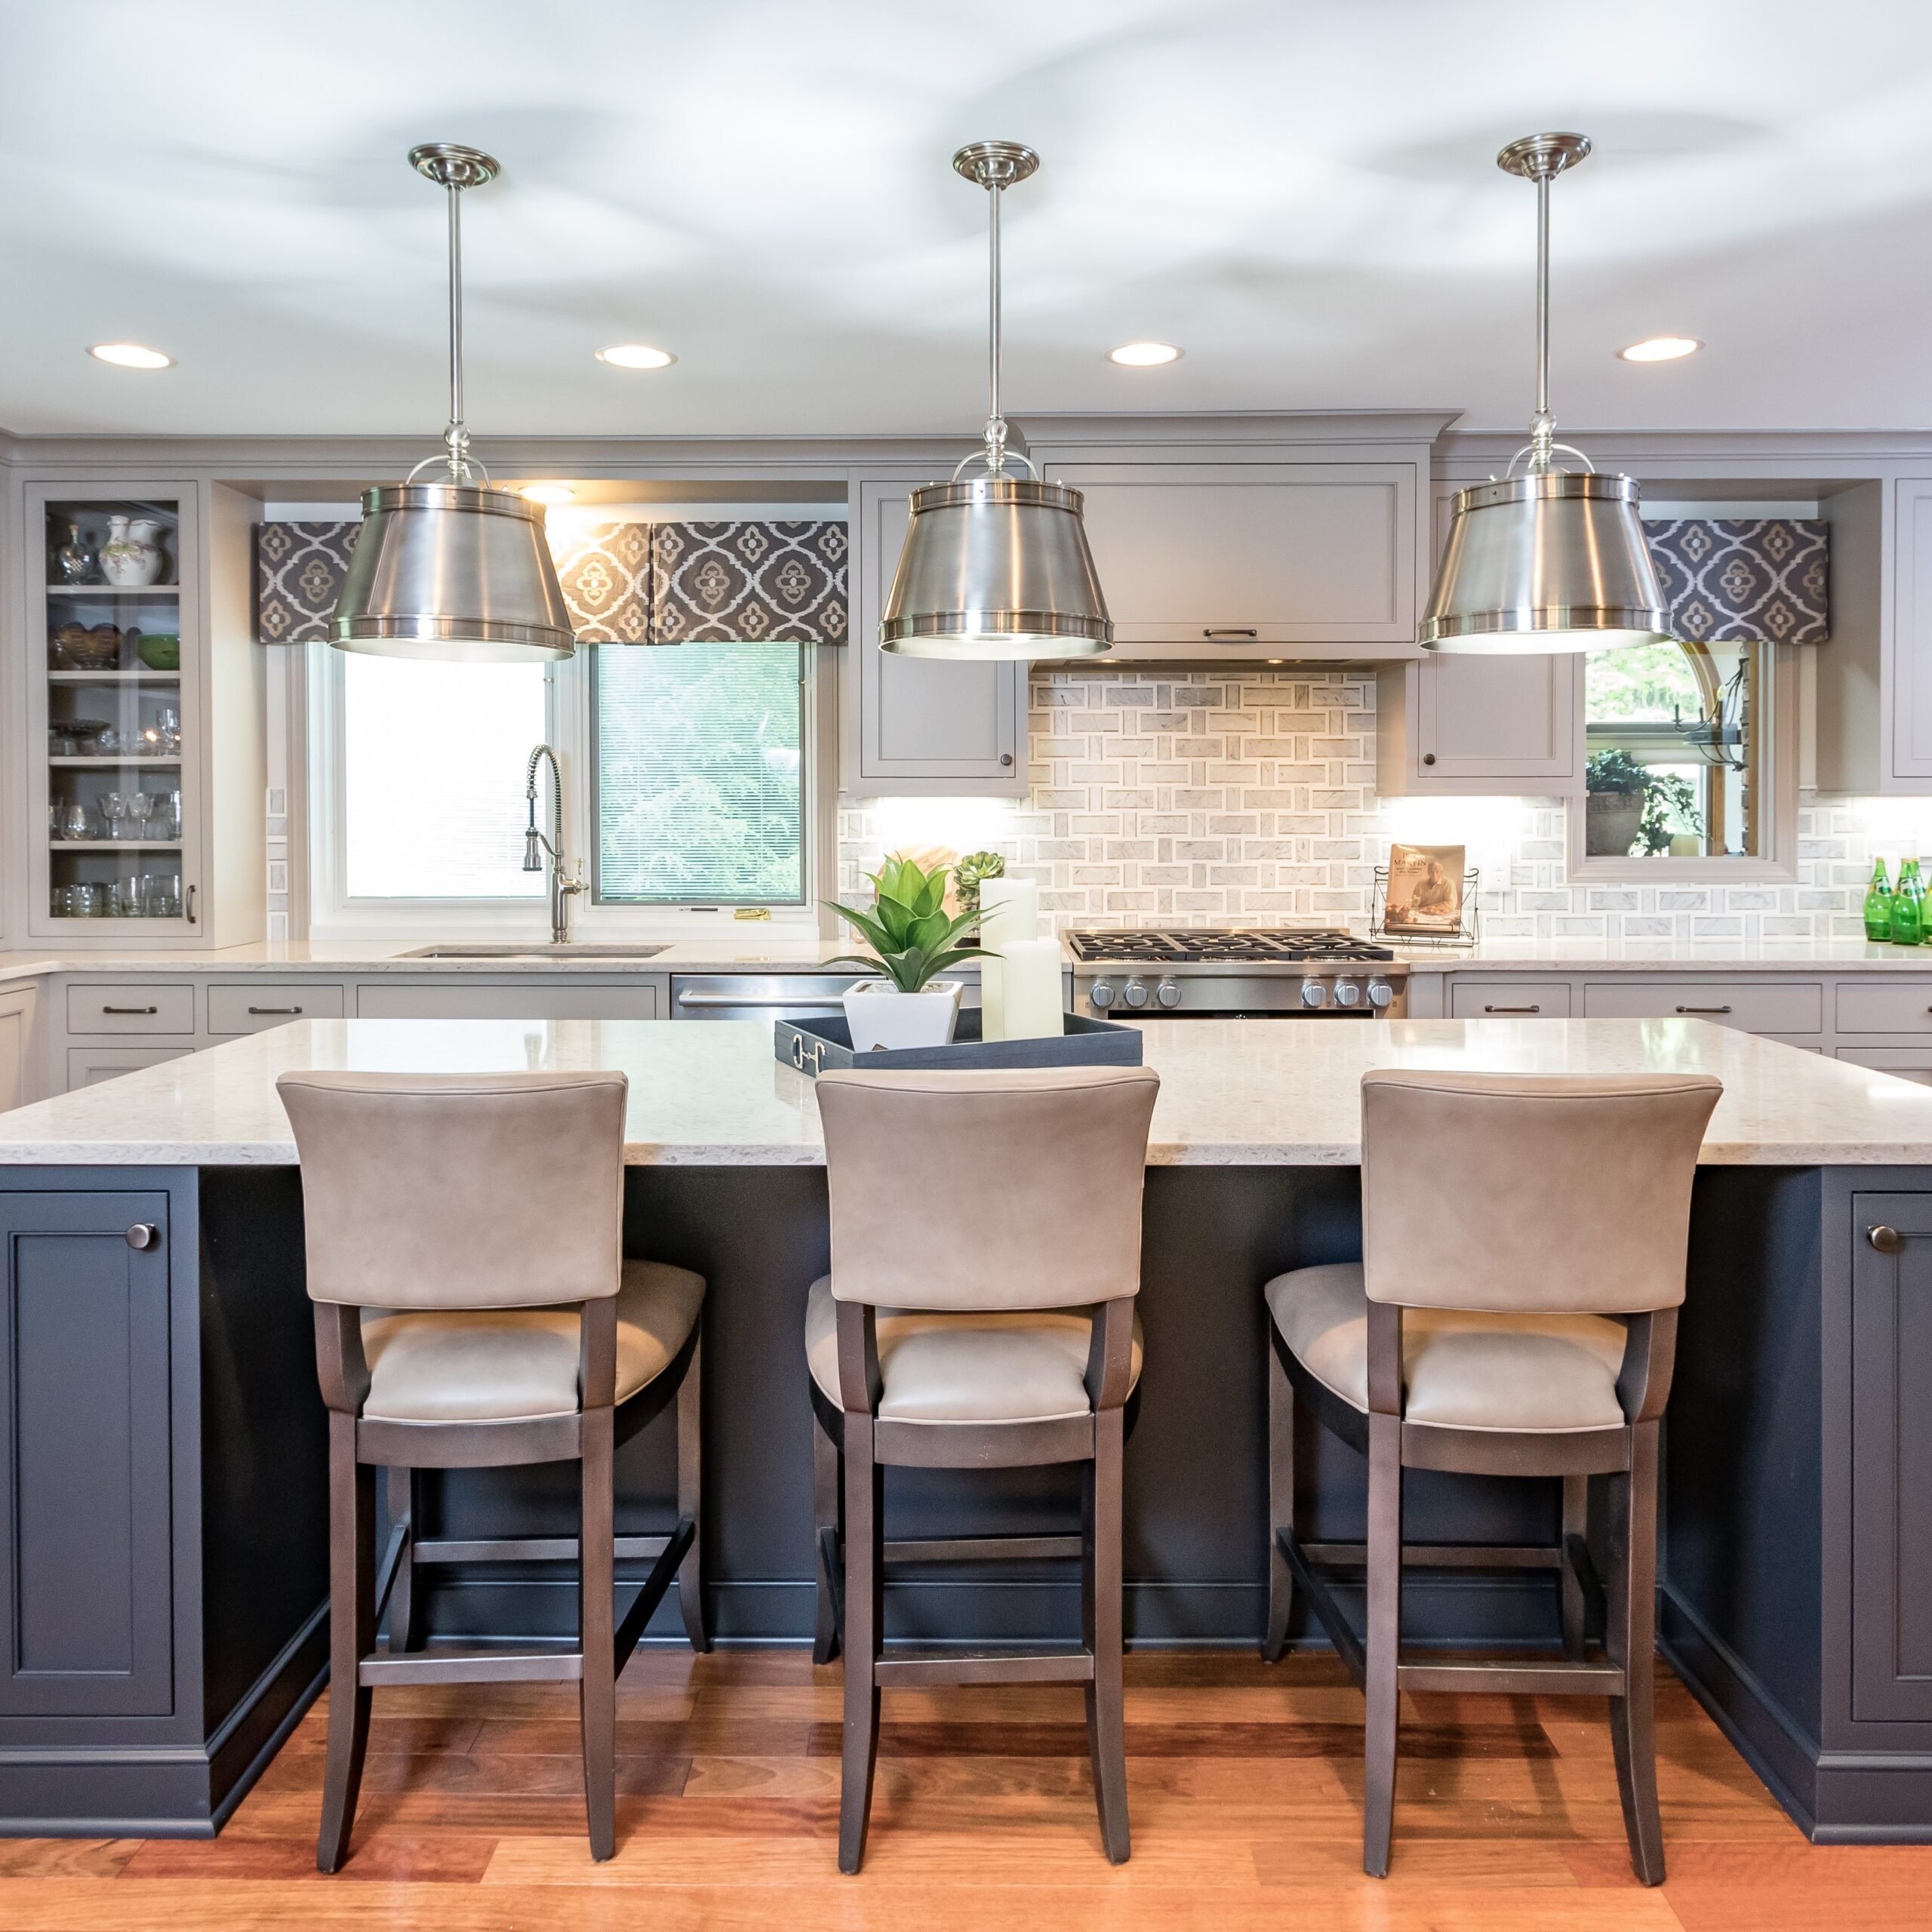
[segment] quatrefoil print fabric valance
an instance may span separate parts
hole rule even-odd
[[[652,641],[665,644],[741,640],[844,645],[849,634],[847,590],[849,537],[842,521],[758,521],[666,522],[652,525]]]
[[[1818,645],[1829,638],[1829,527],[1821,521],[1782,518],[1742,520],[1697,518],[1647,522],[1645,528],[1675,636],[1693,642],[1765,641]]]
[[[254,637],[260,644],[297,645],[325,640],[346,577],[349,555],[361,525],[353,521],[265,521],[255,526]]]

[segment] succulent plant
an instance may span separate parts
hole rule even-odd
[[[868,874],[875,888],[875,905],[869,912],[832,901],[826,905],[854,927],[872,949],[872,955],[844,955],[829,963],[877,966],[904,993],[917,992],[945,968],[969,958],[984,956],[980,947],[955,944],[960,934],[978,918],[977,909],[949,916],[944,907],[949,868],[940,865],[928,872],[913,860],[888,857],[877,873]]]
[[[989,851],[970,854],[961,858],[954,869],[956,902],[961,911],[977,915],[980,909],[981,884],[985,879],[1004,875],[1005,861],[1001,854]]]

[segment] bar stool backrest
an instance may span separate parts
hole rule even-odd
[[[621,1272],[626,1076],[610,1072],[435,1075],[316,1072],[283,1075],[277,1088],[294,1128],[302,1168],[309,1295],[317,1302],[401,1309],[526,1307],[583,1302],[617,1294]]]
[[[1684,1300],[1691,1187],[1704,1131],[1723,1089],[1715,1077],[1663,1075],[1601,1077],[1490,1075],[1389,1069],[1369,1072],[1362,1081],[1364,1266],[1366,1294],[1373,1302],[1476,1312],[1578,1312],[1626,1315],[1674,1307]]]
[[[830,1072],[817,1081],[829,1174],[832,1295],[840,1300],[940,1312],[1038,1309],[1091,1305],[1137,1294],[1140,1286],[1142,1198],[1149,1123],[1159,1081],[1152,1069],[1083,1068],[958,1072]]]

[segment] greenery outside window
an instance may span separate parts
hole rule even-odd
[[[744,642],[685,644],[674,648],[601,645],[591,652],[596,902],[601,904],[684,906],[802,905],[806,899],[804,649],[796,644]]]

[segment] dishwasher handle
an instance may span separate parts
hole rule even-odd
[[[674,1003],[680,1008],[691,1009],[745,1008],[783,1008],[831,1011],[843,1011],[842,998],[817,998],[808,996],[743,993],[721,993],[680,990],[675,996]]]

